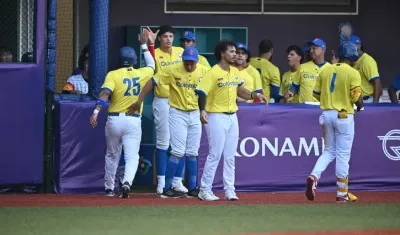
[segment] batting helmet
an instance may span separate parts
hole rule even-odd
[[[345,58],[350,60],[351,61],[357,61],[359,57],[358,49],[356,45],[354,43],[347,41],[340,45],[339,52],[339,58]]]
[[[132,66],[136,64],[137,62],[137,56],[135,50],[131,47],[125,46],[127,47],[122,47],[120,50],[120,62],[122,66]]]

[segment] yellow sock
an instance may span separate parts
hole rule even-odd
[[[337,196],[343,197],[348,195],[348,178],[337,178]]]

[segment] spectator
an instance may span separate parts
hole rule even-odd
[[[356,44],[357,46],[360,57],[354,67],[358,70],[361,76],[361,86],[364,103],[379,103],[380,96],[382,95],[382,90],[381,86],[380,77],[375,59],[368,54],[364,52],[364,46],[360,38],[356,35],[352,35],[349,40],[352,43]]]
[[[80,59],[83,56],[87,57],[88,59],[89,55],[89,44],[86,44],[84,48],[82,50],[79,57]],[[81,68],[80,70],[81,65],[79,63],[78,68],[75,68],[75,69],[71,75],[73,75],[71,76],[75,75],[81,74]]]
[[[195,36],[195,35],[193,32],[189,31],[185,31],[182,35],[180,39],[181,46],[182,48],[191,47],[196,47]],[[204,56],[200,55],[199,54],[199,59],[198,63],[204,66],[209,69],[211,68],[211,67],[208,61]]]
[[[261,78],[263,86],[263,94],[269,99],[273,98],[277,104],[279,100],[280,78],[280,72],[277,66],[271,63],[271,61],[273,54],[273,44],[271,40],[265,39],[259,43],[259,56],[254,58],[250,58],[250,64],[257,69],[260,73]]]
[[[13,57],[12,53],[10,49],[5,47],[6,46],[0,46],[0,63],[12,63]]]
[[[62,93],[71,94],[87,94],[88,92],[88,65],[89,62],[88,57],[88,53],[84,54],[80,54],[82,55],[79,57],[79,65],[78,70],[79,68],[80,73],[72,76],[68,78],[67,82],[63,89]]]
[[[388,94],[390,99],[392,103],[399,103],[400,95],[399,93],[399,97],[397,97],[396,92],[400,90],[400,72],[395,78],[392,83],[389,87],[388,90]]]
[[[284,97],[285,94],[289,91],[290,87],[292,84],[293,79],[297,74],[298,70],[299,72],[300,67],[304,60],[305,55],[304,57],[305,52],[304,51],[304,47],[303,49],[296,45],[290,45],[287,49],[286,51],[288,59],[288,63],[290,70],[286,72],[283,74],[279,92],[280,98],[279,102],[282,103],[286,103],[287,101]]]

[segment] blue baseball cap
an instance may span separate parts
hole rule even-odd
[[[323,47],[321,48],[326,49],[326,44],[322,39],[316,38],[311,40],[307,43],[310,45],[314,45],[318,47]]]
[[[245,50],[246,53],[250,52],[249,51],[247,46],[243,43],[239,42],[238,44],[237,42],[237,49],[241,49]]]
[[[185,31],[181,36],[180,40],[186,40],[184,39],[191,41],[195,41],[195,34],[193,32],[189,31]]]
[[[122,66],[131,66],[136,64],[137,62],[137,56],[135,50],[131,47],[125,46],[127,47],[122,47],[120,50],[120,62]]]
[[[362,43],[360,37],[359,37],[355,35],[351,35],[349,39],[350,42],[356,44],[361,44]]]
[[[185,61],[192,61],[197,62],[199,57],[199,55],[198,50],[194,47],[186,47],[184,51],[183,50],[182,59]]]

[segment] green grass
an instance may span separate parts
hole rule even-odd
[[[377,229],[400,229],[399,217],[400,213],[400,205],[387,204],[373,205],[358,204],[346,205],[333,205],[283,205],[243,206],[188,206],[140,207],[34,207],[18,208],[6,207],[0,208],[0,235],[7,235],[70,235],[109,235],[118,234],[147,235],[174,235],[186,234],[194,235],[201,234],[211,235],[220,234],[256,232],[291,231],[346,230]]]

